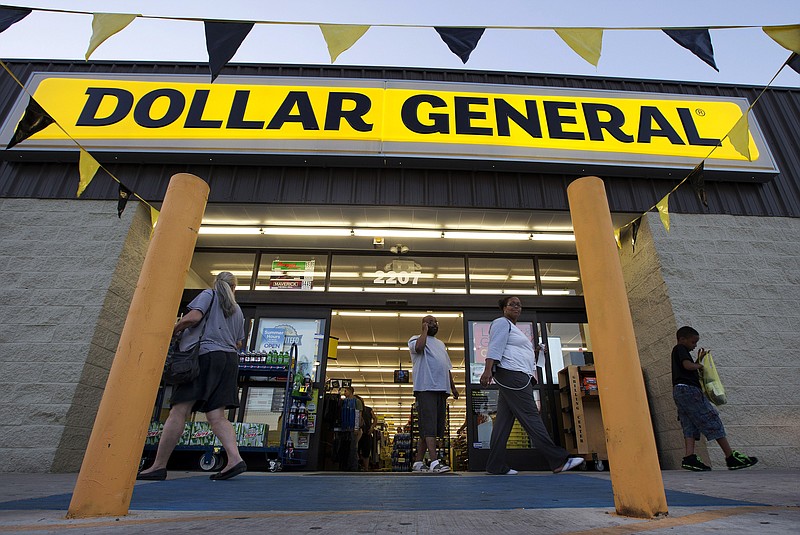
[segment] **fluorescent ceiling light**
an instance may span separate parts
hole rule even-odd
[[[461,231],[443,231],[443,237],[447,239],[468,239],[479,240],[483,239],[490,240],[529,240],[531,235],[527,232],[499,232]]]
[[[394,229],[376,228],[362,228],[353,228],[353,235],[363,237],[396,237],[400,238],[404,237],[413,238],[433,238],[437,239],[442,237],[442,231],[433,230]]]
[[[343,311],[333,311],[333,315],[345,316],[364,317],[398,317],[399,313],[398,312],[356,311]]]
[[[575,240],[574,234],[566,234],[544,233],[532,233],[529,238],[534,241],[545,241],[568,242],[574,242]]]
[[[531,290],[527,289],[512,288],[506,289],[487,289],[471,288],[470,293],[473,294],[499,294],[522,295],[539,295],[535,289]]]
[[[584,347],[563,347],[560,349],[564,352],[579,352],[588,351],[588,348]]]
[[[543,289],[542,292],[543,295],[554,295],[563,296],[572,295],[576,295],[574,291],[570,290],[555,290]]]
[[[261,228],[257,227],[231,226],[201,226],[197,234],[216,235],[257,235],[261,234]]]
[[[459,318],[463,317],[462,313],[446,313],[424,312],[401,312],[398,316],[403,317],[422,318],[428,315],[433,315],[437,318]]]
[[[263,227],[263,235],[269,235],[292,236],[338,236],[342,237],[351,235],[351,230],[346,228],[307,227]]]
[[[407,350],[407,347],[391,346],[380,346],[358,345],[351,345],[349,349],[358,350],[367,350],[384,351],[388,351]]]
[[[383,366],[355,366],[357,367],[340,366],[333,364],[329,364],[326,371],[330,373],[346,372],[373,373],[392,373],[399,368],[399,365]],[[454,373],[465,373],[464,369],[455,368],[451,370]]]

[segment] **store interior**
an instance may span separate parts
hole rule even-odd
[[[457,401],[451,396],[448,401],[450,433],[454,435],[465,422],[465,358],[463,316],[460,311],[364,310],[334,310],[331,319],[331,336],[338,339],[337,360],[328,360],[326,376],[328,380],[351,380],[356,394],[368,405],[385,425],[390,437],[394,436],[397,427],[404,427],[409,423],[411,416],[411,407],[414,402],[413,389],[413,379],[407,383],[395,383],[395,370],[411,370],[412,364],[408,344],[409,337],[420,334],[422,318],[429,314],[434,315],[439,323],[439,332],[435,336],[445,344],[451,359],[453,376],[461,397]]]

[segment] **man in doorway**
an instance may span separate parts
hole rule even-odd
[[[421,333],[410,338],[408,344],[412,360],[412,374],[419,424],[420,437],[412,472],[423,472],[444,473],[450,471],[450,467],[439,460],[436,450],[436,438],[444,436],[446,413],[446,400],[451,393],[456,400],[459,396],[451,372],[452,364],[443,342],[435,338],[438,331],[438,322],[434,316],[428,315],[422,319]],[[426,466],[423,460],[426,450],[429,454],[430,465]]]

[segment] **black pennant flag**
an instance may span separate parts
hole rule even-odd
[[[471,53],[476,47],[486,28],[468,28],[446,27],[435,27],[435,29],[451,51],[456,55],[466,64],[469,58]]]
[[[0,33],[1,33],[30,14],[33,10],[26,8],[22,8],[3,6],[0,9]]]
[[[794,70],[800,75],[800,54],[793,53],[787,61],[787,65]]]
[[[636,251],[635,250],[635,245],[638,235],[639,228],[641,223],[641,217],[634,220],[631,224],[631,240],[632,250]]]
[[[132,192],[131,190],[126,187],[120,182],[119,184],[118,201],[118,216],[120,219]]]
[[[687,178],[698,198],[707,209],[708,207],[706,193],[704,187],[704,162],[700,162],[691,172]]]
[[[663,31],[677,43],[690,51],[713,68],[719,72],[715,62],[713,48],[709,31],[708,29],[663,29]]]
[[[28,105],[23,116],[16,129],[12,138],[5,149],[9,149],[55,122],[53,118],[30,96]]]
[[[246,23],[232,22],[204,21],[206,40],[212,84],[223,68],[235,54],[242,43],[254,26],[252,22]]]

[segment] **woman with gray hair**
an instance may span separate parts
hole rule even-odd
[[[224,410],[239,407],[237,379],[238,373],[238,351],[244,340],[244,317],[234,297],[237,280],[230,272],[221,272],[216,277],[213,290],[203,290],[187,307],[188,311],[173,327],[173,336],[182,335],[179,342],[182,352],[199,343],[199,360],[200,374],[193,381],[175,386],[172,394],[171,407],[160,438],[154,463],[137,475],[137,480],[165,480],[167,475],[167,463],[184,430],[184,425],[191,412],[204,412],[213,432],[219,439],[227,454],[227,462],[223,470],[210,476],[212,480],[226,480],[245,472],[247,467],[239,452],[235,432],[232,425],[225,416]],[[205,323],[205,331],[200,338]]]

